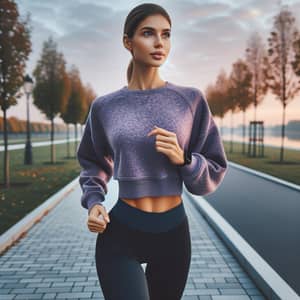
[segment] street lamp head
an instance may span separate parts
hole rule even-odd
[[[23,77],[24,83],[24,90],[26,94],[30,94],[32,92],[33,86],[33,80],[27,73],[25,77]]]

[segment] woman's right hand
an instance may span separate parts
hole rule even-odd
[[[106,228],[106,224],[110,221],[108,213],[106,211],[105,207],[102,205],[97,204],[93,206],[89,213],[87,224],[88,227],[91,232],[98,232],[103,233]],[[100,219],[99,217],[100,215]]]

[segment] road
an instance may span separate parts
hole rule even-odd
[[[230,166],[224,180],[215,193],[204,197],[239,233],[269,264],[299,295],[300,293],[300,192],[278,183]]]

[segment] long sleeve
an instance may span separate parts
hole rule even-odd
[[[95,99],[92,103],[85,126],[84,132],[77,150],[77,158],[82,168],[79,178],[79,182],[82,189],[81,205],[90,212],[91,208],[96,204],[102,204],[108,191],[107,188],[107,184],[111,178],[113,173],[113,155],[103,128],[96,110]]]
[[[218,128],[214,120],[205,97],[199,89],[197,89],[197,99],[190,141],[188,148],[189,153],[191,153],[191,163],[183,166],[179,166],[180,173],[187,190],[193,194],[198,195],[206,195],[214,192],[221,183],[225,175],[227,168],[227,160]]]

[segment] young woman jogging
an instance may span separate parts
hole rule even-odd
[[[91,232],[97,233],[95,256],[97,273],[103,294],[106,300],[177,300],[181,299],[187,280],[191,258],[191,243],[188,219],[181,196],[184,183],[189,192],[196,195],[204,195],[214,192],[223,180],[227,169],[227,160],[219,132],[203,93],[198,88],[176,84],[162,80],[159,74],[159,68],[166,60],[171,48],[171,20],[166,10],[157,4],[145,3],[134,8],[127,16],[124,27],[123,45],[133,56],[127,71],[128,85],[108,94],[96,98],[92,103],[82,138],[77,150],[77,157],[82,168],[79,181],[83,192],[80,204],[88,210],[88,227]],[[107,191],[107,185],[112,176],[119,182],[119,195],[115,205],[108,214],[103,204]],[[147,264],[144,272],[141,263]]]

